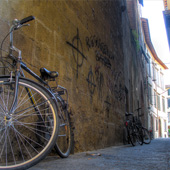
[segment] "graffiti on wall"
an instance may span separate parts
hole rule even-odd
[[[77,34],[73,37],[72,42],[73,43],[71,43],[67,41],[66,43],[72,47],[72,53],[76,64],[77,76],[78,79],[78,72],[80,71],[78,71],[80,67],[82,67],[84,59],[88,60],[87,59],[83,53],[83,48],[81,40],[79,34],[79,30],[77,27]]]
[[[107,75],[107,86],[111,92],[113,94],[114,94],[115,99],[118,101],[122,101],[122,100],[124,96],[124,88],[123,88],[124,86],[122,84],[122,77],[123,75],[121,71],[113,71],[112,69],[112,72],[111,76]]]
[[[94,77],[92,69],[91,65],[88,73],[88,76],[86,80],[87,80],[88,84],[89,91],[91,96],[94,94],[95,88],[96,86]]]
[[[114,91],[115,97],[117,100],[118,101],[122,101],[124,94],[124,89],[122,83],[121,79],[122,81],[122,75],[123,77],[122,72],[117,72],[115,75],[114,80],[115,84],[114,85]]]
[[[89,37],[87,35],[86,40],[86,45],[88,49],[88,50],[93,49],[95,52],[95,57],[97,62],[100,62],[100,66],[99,63],[94,67],[91,65],[88,72],[86,80],[88,84],[88,88],[90,93],[91,98],[92,97],[96,89],[98,93],[99,99],[103,99],[104,84],[105,82],[107,86],[111,93],[117,101],[122,101],[122,100],[124,96],[124,89],[122,83],[123,75],[121,71],[113,70],[112,61],[114,61],[114,56],[105,43],[103,43],[101,39],[94,35]],[[84,60],[87,60],[87,57],[84,55],[83,50],[82,42],[80,38],[79,31],[78,27],[77,29],[77,33],[73,38],[71,42],[67,41],[67,44],[72,47],[72,54],[74,58],[74,60],[76,64],[77,77],[77,79],[79,74],[79,70],[83,65]],[[109,69],[110,71],[109,72],[104,74],[101,68],[102,65]],[[92,71],[94,68],[94,72]]]
[[[96,62],[97,61],[101,62],[105,67],[106,65],[106,67],[111,69],[111,60],[114,60],[114,56],[109,50],[107,45],[101,41],[101,39],[94,35],[93,36],[87,37],[86,38],[86,43],[88,50],[92,48],[93,48],[97,49],[95,51]]]
[[[97,65],[95,67],[95,71],[96,81],[98,92],[99,99],[102,99],[103,95],[104,80],[104,78],[103,74],[100,70],[101,67]]]
[[[111,103],[109,95],[107,95],[105,100],[104,103],[104,110],[106,113],[106,119],[109,119],[109,115],[112,104]]]

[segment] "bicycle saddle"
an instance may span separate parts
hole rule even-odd
[[[47,80],[53,78],[51,79],[56,79],[54,78],[58,77],[59,73],[55,71],[50,71],[45,68],[40,68],[41,77],[43,80]]]

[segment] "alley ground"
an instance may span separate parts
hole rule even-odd
[[[35,166],[29,169],[30,170],[58,170],[56,169],[63,170],[170,170],[170,139],[156,139],[151,141],[151,144],[147,145],[145,144],[142,146],[138,145],[134,147],[130,145],[114,147],[110,147],[108,148],[95,151],[79,153],[78,154],[70,155],[68,159],[63,159],[56,157],[48,157]]]

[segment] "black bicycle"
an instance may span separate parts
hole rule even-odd
[[[59,115],[60,125],[59,132],[58,136],[57,141],[54,147],[56,151],[61,158],[66,158],[69,156],[72,146],[73,138],[70,121],[70,117],[68,113],[68,96],[67,89],[59,85],[58,85],[56,89],[56,87],[52,88],[53,93],[56,95],[58,103]]]
[[[21,169],[26,169],[34,165],[44,158],[51,150],[54,146],[61,157],[66,157],[69,155],[71,147],[71,134],[70,121],[68,111],[68,100],[66,101],[60,96],[66,92],[66,89],[60,86],[50,87],[49,82],[51,81],[55,81],[59,74],[55,71],[49,71],[44,68],[40,69],[41,76],[36,75],[33,71],[26,66],[22,59],[20,50],[13,46],[13,31],[17,30],[24,26],[27,26],[27,22],[34,20],[34,16],[30,16],[21,20],[14,20],[9,32],[2,42],[1,47],[1,70],[9,70],[9,75],[0,76],[0,169],[8,169],[12,170]],[[9,55],[5,57],[3,55],[3,44],[5,40],[10,34],[10,42]],[[35,78],[38,82],[25,78],[23,70],[25,71]],[[18,53],[17,58],[13,53]],[[14,70],[14,73],[10,70]]]
[[[128,142],[131,141],[129,142],[133,145],[131,146],[135,146],[137,141],[141,146],[143,143],[143,138],[141,129],[139,128],[135,122],[135,120],[133,114],[134,113],[128,113],[126,112],[125,114],[126,118],[125,125],[127,133],[126,132],[127,136],[126,137]]]
[[[151,140],[150,134],[147,128],[143,127],[143,126],[139,118],[136,118],[135,124],[137,125],[135,126],[139,126],[138,127],[142,133],[143,141],[143,143],[148,144],[152,141]]]

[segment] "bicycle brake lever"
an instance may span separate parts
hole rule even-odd
[[[30,26],[30,24],[25,24],[21,25],[16,25],[18,26],[14,27],[14,30],[20,29],[21,27],[26,26]]]
[[[30,26],[30,24],[24,24],[21,26]]]

